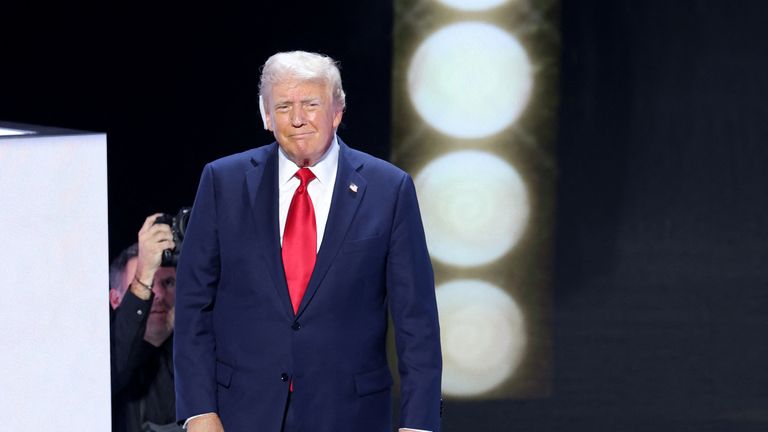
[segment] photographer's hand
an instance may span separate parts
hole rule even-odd
[[[156,224],[153,222],[163,213],[156,213],[146,218],[144,223],[138,234],[138,246],[139,250],[135,277],[130,286],[131,292],[141,299],[148,300],[152,293],[151,288],[154,283],[154,276],[161,264],[163,251],[166,249],[172,249],[175,247],[170,226],[164,223]]]

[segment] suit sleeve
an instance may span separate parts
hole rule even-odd
[[[112,313],[111,329],[112,333],[111,342],[111,379],[113,395],[119,393],[128,386],[135,371],[143,366],[149,358],[151,353],[150,345],[144,341],[144,336],[154,293],[148,300],[142,300],[135,296],[128,288],[119,306]]]
[[[217,411],[217,389],[215,369],[216,350],[212,318],[220,272],[220,261],[216,209],[216,195],[213,169],[208,164],[203,172],[186,232],[177,270],[177,283],[174,342],[174,352],[177,420],[182,421],[195,415]]]
[[[397,349],[398,367],[401,380],[401,416],[399,424],[401,428],[412,428],[436,432],[440,431],[440,404],[442,363],[439,326],[432,267],[428,252],[414,185],[411,178],[405,174],[399,189],[390,242],[387,266],[387,287]]]

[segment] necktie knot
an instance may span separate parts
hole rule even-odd
[[[316,177],[312,171],[308,168],[304,167],[298,170],[295,175],[301,182],[301,187],[306,187],[309,182]]]

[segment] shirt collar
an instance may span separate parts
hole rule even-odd
[[[335,179],[335,174],[338,162],[339,150],[339,143],[335,134],[331,144],[326,152],[315,165],[309,167],[316,178],[322,184],[327,184]],[[300,167],[288,158],[278,144],[278,168],[279,184],[282,186],[292,179]]]

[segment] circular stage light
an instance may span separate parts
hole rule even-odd
[[[524,318],[518,305],[510,295],[498,287],[484,281],[467,279],[453,281],[439,286],[436,291],[437,301],[440,318],[443,355],[443,375],[442,386],[444,394],[458,396],[475,396],[491,390],[498,386],[511,376],[523,358],[526,342]]]
[[[410,63],[408,74],[408,91],[414,107],[426,122],[443,133],[460,138],[480,138],[497,133],[513,123],[527,105],[533,86],[532,68],[525,50],[513,36],[495,26],[480,22],[464,22],[447,26],[428,37],[417,50]]]
[[[436,259],[450,265],[465,267],[487,264],[504,255],[518,242],[525,230],[530,210],[525,184],[515,169],[501,158],[486,152],[471,150],[450,153],[431,162],[416,176],[415,181],[430,254]]]
[[[445,5],[456,9],[470,11],[486,10],[508,2],[508,0],[437,0],[441,3]]]

